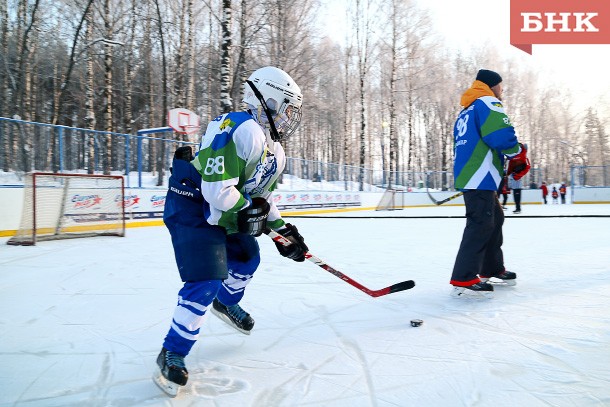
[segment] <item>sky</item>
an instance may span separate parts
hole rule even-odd
[[[0,241],[0,407],[152,406],[359,407],[562,406],[599,407],[610,405],[610,266],[610,205],[527,205],[523,213],[556,216],[544,218],[507,217],[504,229],[504,251],[507,267],[519,275],[516,287],[496,287],[495,299],[452,299],[448,281],[465,222],[463,218],[418,219],[413,216],[463,216],[464,207],[411,208],[391,213],[405,218],[369,218],[378,212],[361,213],[363,219],[289,218],[298,227],[313,254],[367,287],[378,289],[413,278],[415,288],[374,299],[310,262],[296,263],[279,256],[272,242],[263,235],[259,240],[263,260],[241,304],[257,320],[251,335],[243,335],[211,315],[204,323],[201,337],[186,360],[191,379],[175,399],[169,399],[151,380],[156,358],[171,318],[180,284],[168,233],[164,227],[129,228],[125,238],[105,237],[43,242],[31,247],[9,246]],[[562,217],[558,215],[606,215],[601,218]],[[417,329],[410,325],[411,318],[425,321]]]
[[[493,46],[504,56],[531,67],[535,71],[541,73],[541,80],[548,80],[551,86],[564,86],[572,90],[578,105],[589,106],[591,100],[610,110],[610,77],[607,72],[610,65],[610,45],[605,44],[591,45],[533,45],[533,54],[529,55],[510,45],[510,20],[509,16],[510,4],[509,0],[466,0],[458,1],[436,0],[417,0],[420,8],[429,10],[436,31],[445,39],[444,44],[451,49],[460,49],[468,53],[473,47]],[[325,0],[323,4],[321,21],[333,38],[345,38],[340,34],[345,28],[345,13],[341,11],[345,6],[345,0]]]

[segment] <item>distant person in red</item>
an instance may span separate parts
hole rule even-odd
[[[557,204],[558,203],[557,198],[558,200],[558,192],[555,186],[553,186],[553,189],[551,193],[553,201],[553,204]]]
[[[567,188],[565,183],[562,183],[559,189],[559,193],[561,197],[561,203],[564,204],[566,203],[566,198]]]
[[[542,191],[542,195],[544,202],[544,204],[547,204],[547,200],[548,190],[546,183],[547,182],[542,182],[542,184],[540,188]]]

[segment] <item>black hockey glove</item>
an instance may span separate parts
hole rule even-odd
[[[274,242],[280,254],[283,256],[298,262],[303,262],[305,259],[305,253],[309,250],[298,230],[294,225],[287,223],[284,228],[277,231],[280,234],[292,242],[292,244],[285,246],[277,242]]]
[[[174,159],[184,160],[185,161],[189,161],[189,162],[193,160],[193,156],[192,149],[190,146],[184,146],[177,148],[174,155]]]
[[[239,232],[254,236],[260,236],[266,228],[268,213],[269,215],[270,205],[264,198],[257,197],[252,199],[252,202],[250,206],[238,212],[238,228]]]
[[[176,149],[173,159],[175,160],[192,161],[194,157],[193,158],[192,148],[189,146],[183,146]],[[170,167],[170,174],[173,174],[173,167]]]

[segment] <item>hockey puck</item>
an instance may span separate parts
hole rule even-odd
[[[410,321],[411,326],[414,327],[418,327],[422,325],[423,324],[423,320],[419,319],[414,319]]]

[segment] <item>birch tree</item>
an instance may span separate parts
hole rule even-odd
[[[159,2],[159,0],[154,0],[157,20],[157,26],[162,59],[162,112],[167,115],[168,109],[168,90],[167,86],[168,82],[168,77],[165,44],[165,39],[161,9]],[[156,157],[157,181],[157,185],[159,186],[163,185],[164,175],[165,174],[164,169],[165,161],[164,163],[165,150],[166,148],[165,143],[159,143],[158,153]]]
[[[8,46],[9,40],[9,17],[7,4],[8,0],[0,0],[0,116],[4,116],[7,115],[6,106],[9,96],[9,88],[8,84],[10,79],[9,74],[9,50]],[[7,162],[4,158],[3,162],[5,166]]]
[[[233,109],[233,105],[231,97],[232,59],[231,60],[232,44],[232,35],[231,31],[232,21],[232,7],[231,0],[223,0],[223,13],[221,26],[222,30],[221,57],[221,65],[220,82],[221,86],[220,103],[220,109],[222,113],[227,113]]]
[[[85,53],[86,57],[85,92],[85,115],[84,120],[86,129],[95,131],[97,122],[95,108],[95,93],[94,51],[93,47],[87,47]],[[87,174],[93,174],[95,169],[95,136],[91,133],[87,133],[86,137],[87,151],[86,156]],[[85,44],[91,44],[93,37],[93,11],[90,9],[84,14],[86,23]]]
[[[104,130],[109,133],[113,131],[113,43],[113,28],[111,10],[111,0],[104,0],[102,17],[104,25],[104,42],[103,46],[104,54],[104,76],[103,99],[103,114]],[[111,171],[111,160],[113,140],[111,134],[105,134],[105,149],[103,153],[103,173],[109,175]]]
[[[359,163],[360,169],[358,182],[360,191],[364,191],[364,168],[367,162],[367,152],[366,137],[367,133],[366,112],[366,86],[370,67],[371,46],[370,42],[371,36],[372,13],[371,2],[368,0],[356,0],[355,7],[353,11],[353,25],[355,33],[355,51],[357,60],[356,64],[358,82],[357,86],[358,90],[360,127],[359,132]]]

